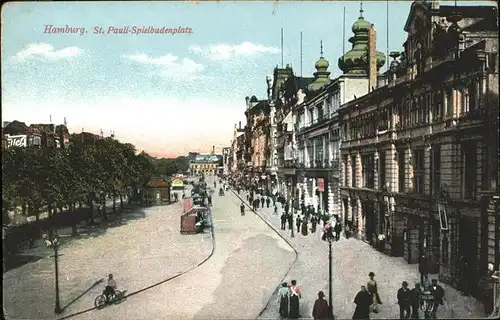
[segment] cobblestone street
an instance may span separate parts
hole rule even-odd
[[[179,233],[180,217],[182,205],[178,203],[167,206],[144,208],[145,217],[135,220],[130,220],[127,224],[108,229],[105,234],[95,237],[76,239],[65,243],[60,247],[59,270],[61,306],[64,310],[63,316],[93,307],[94,299],[104,290],[105,283],[94,284],[112,272],[115,276],[119,290],[125,290],[130,293],[158,282],[194,267],[208,256],[212,249],[211,237],[209,233],[190,236],[184,236]],[[54,282],[54,262],[52,257],[46,257],[33,263],[26,264],[3,274],[3,291],[4,307],[8,319],[54,319],[54,303],[55,299]],[[70,302],[82,294],[83,295],[68,306]],[[39,250],[50,250],[45,247]]]
[[[401,286],[402,281],[407,281],[411,288],[419,279],[418,264],[407,264],[401,257],[390,257],[377,251],[363,241],[341,237],[340,241],[332,243],[333,267],[333,311],[335,316],[340,319],[351,319],[355,308],[353,300],[361,285],[366,285],[369,271],[373,271],[379,287],[379,293],[383,303],[378,314],[370,314],[373,319],[399,318],[399,308],[396,297],[397,291]],[[268,222],[285,238],[294,246],[298,253],[298,259],[286,278],[287,283],[295,279],[303,291],[303,295],[300,304],[300,312],[303,318],[310,318],[312,313],[312,307],[320,289],[328,296],[328,242],[321,240],[322,228],[318,227],[317,231],[306,236],[295,233],[295,237],[291,239],[290,230],[280,230],[280,214],[274,215],[272,207],[258,210],[259,215]],[[444,288],[446,304],[438,310],[438,318],[475,318],[484,317],[482,307],[475,299],[463,296],[456,290],[445,284],[439,283]],[[279,303],[275,292],[266,309],[258,319],[279,319]],[[241,192],[241,197],[246,200],[246,193]],[[430,279],[437,278],[437,275],[429,275]]]

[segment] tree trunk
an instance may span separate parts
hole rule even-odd
[[[81,209],[83,205],[84,204],[80,201],[78,201],[79,208]]]
[[[47,207],[48,213],[48,218],[51,219],[52,217],[52,206],[50,202]]]
[[[93,200],[90,194],[89,193],[87,200],[88,205],[89,209],[89,220],[90,224],[94,224],[94,209]]]
[[[75,206],[74,204],[70,204],[69,206],[70,216],[71,214],[72,228],[72,237],[74,237],[78,236],[77,225],[77,218],[75,215]]]
[[[28,207],[24,202],[22,205],[22,215],[25,216],[28,211],[29,213],[28,208]]]
[[[104,220],[107,221],[108,221],[108,217],[106,211],[106,200],[105,196],[102,196],[101,199],[102,212],[101,213],[103,217]]]
[[[120,194],[120,210],[123,211],[124,209],[123,196],[124,195]]]
[[[117,212],[116,211],[116,193],[113,193],[113,213]]]

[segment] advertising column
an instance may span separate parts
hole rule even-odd
[[[319,195],[319,203],[318,207],[323,213],[324,207],[323,202],[324,184],[324,178],[317,178],[317,188]]]

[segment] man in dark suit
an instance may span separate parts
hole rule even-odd
[[[400,309],[400,319],[406,319],[410,318],[410,300],[411,298],[410,291],[408,288],[408,283],[405,281],[402,282],[402,287],[398,290],[397,294],[397,298]]]
[[[434,298],[434,303],[432,312],[432,316],[435,320],[437,313],[437,312],[439,305],[443,305],[444,301],[444,297],[445,293],[443,288],[437,283],[437,279],[432,279],[432,281],[431,292]]]
[[[418,319],[419,317],[420,298],[421,290],[420,283],[416,283],[414,288],[410,291],[410,302],[412,310],[411,317],[411,319]]]
[[[424,254],[423,254],[420,259],[419,264],[419,270],[421,281],[421,285],[423,286],[428,280],[428,259],[426,255]]]

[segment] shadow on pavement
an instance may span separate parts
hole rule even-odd
[[[37,261],[43,258],[43,256],[33,255],[27,255],[19,254],[21,255],[16,255],[4,256],[4,273],[10,270],[17,268],[26,264],[32,263]]]
[[[98,285],[102,283],[104,280],[105,279],[101,279],[97,281],[84,291],[78,296],[71,301],[65,306],[62,308],[62,312],[63,311],[69,307],[72,304],[82,297],[93,288]]]
[[[59,237],[60,246],[63,247],[67,244],[79,239],[95,238],[104,235],[108,229],[120,227],[125,225],[132,221],[138,220],[146,218],[145,207],[136,205],[126,205],[121,213],[119,207],[116,213],[107,213],[107,219],[103,219],[100,215],[96,217],[93,224],[87,221],[82,222],[77,225],[77,236],[72,235],[72,228],[67,226],[57,229]],[[32,247],[23,246],[15,253],[4,255],[4,268],[3,273],[17,268],[27,264],[35,262],[54,253],[53,250],[47,247],[41,238],[34,240]]]

